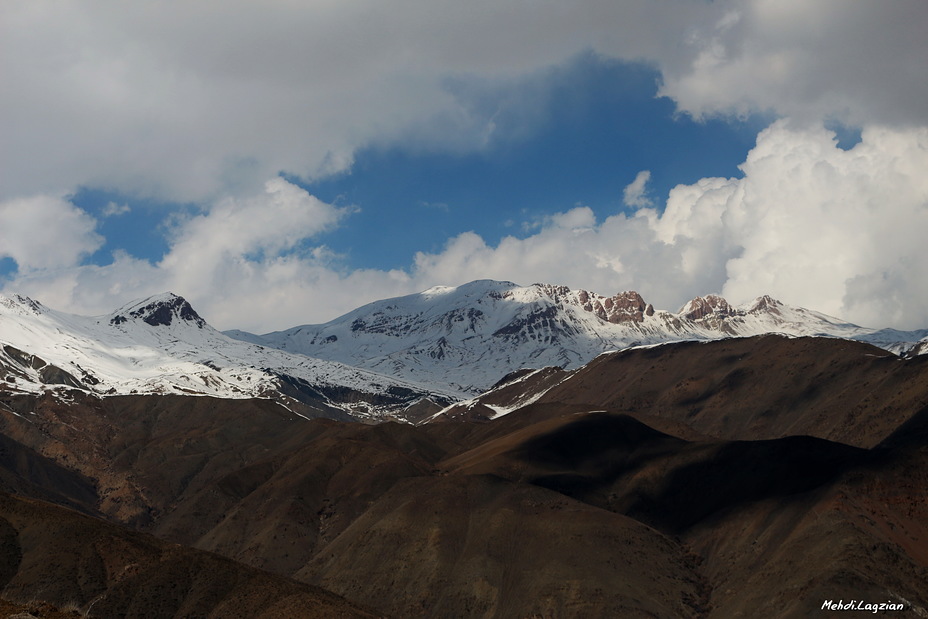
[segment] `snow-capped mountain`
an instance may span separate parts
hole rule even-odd
[[[232,339],[208,325],[182,297],[167,293],[127,305],[105,316],[85,317],[52,310],[31,299],[17,295],[0,297],[0,379],[5,391],[38,393],[51,389],[76,389],[99,395],[136,394],[195,394],[228,398],[273,397],[285,404],[301,402],[361,417],[399,409],[424,397],[447,402],[450,395],[427,387],[334,362],[315,359]]]
[[[422,401],[410,418],[430,413],[455,400],[474,397],[519,368],[578,368],[605,351],[682,340],[706,340],[775,332],[794,336],[819,335],[867,341],[894,352],[916,354],[928,348],[927,333],[865,329],[810,310],[791,307],[765,296],[737,308],[715,294],[693,299],[677,312],[656,310],[635,291],[606,297],[582,290],[542,284],[523,287],[509,282],[483,280],[456,287],[436,287],[418,294],[371,303],[324,325],[308,325],[261,336],[240,332],[220,333],[207,324],[182,297],[167,293],[129,304],[105,316],[84,317],[53,310],[25,296],[0,296],[0,389],[9,392],[80,391],[97,395],[148,394],[191,394],[233,398],[272,397],[287,405],[305,404],[328,413],[367,417],[398,413]]]
[[[656,310],[636,292],[622,292],[610,297],[543,283],[523,287],[510,282],[482,280],[455,287],[436,287],[417,294],[371,303],[323,325],[305,325],[260,336],[239,331],[226,332],[231,337],[317,358],[331,360],[455,391],[465,397],[484,391],[509,372],[520,368],[554,366],[570,369],[585,364],[604,351],[681,340],[705,340],[776,332],[796,336],[814,335],[867,340],[898,353],[913,347],[927,332],[889,332],[863,328],[814,311],[788,306],[766,295],[737,308],[716,294],[695,298],[676,312]]]

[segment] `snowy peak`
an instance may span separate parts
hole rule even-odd
[[[714,294],[704,296],[694,298],[683,306],[678,313],[684,317],[691,320],[699,320],[711,315],[722,317],[727,317],[735,315],[735,311],[725,298]]]
[[[479,280],[455,287],[437,286],[420,293],[370,303],[323,325],[305,325],[261,336],[229,331],[232,337],[317,358],[331,360],[445,388],[469,397],[486,389],[508,373],[523,368],[553,366],[569,369],[579,367],[605,351],[682,340],[704,340],[775,333],[797,336],[824,336],[867,340],[872,331],[811,310],[789,306],[764,295],[747,304],[735,306],[716,293],[694,298],[677,312],[657,310],[636,291],[622,291],[611,296],[544,283],[522,286],[509,282]],[[898,352],[910,349],[924,334],[907,333],[895,335],[884,333],[879,338],[891,343],[883,347]]]
[[[758,313],[765,312],[778,315],[780,314],[784,304],[768,295],[764,295],[757,298],[748,306],[747,313]]]
[[[406,407],[427,399],[436,407],[452,401],[447,392],[434,392],[424,385],[337,363],[309,358],[232,339],[212,328],[182,296],[166,293],[131,303],[110,314],[93,317],[75,315],[50,309],[22,296],[0,297],[0,392],[25,393],[51,393],[69,399],[71,390],[92,397],[139,394],[181,394],[236,398],[272,398],[296,414],[324,415],[339,418],[375,418],[388,414],[402,415]]]
[[[655,315],[655,308],[636,291],[623,291],[611,296],[604,296],[585,290],[572,290],[567,287],[547,284],[535,284],[528,288],[535,291],[539,297],[548,297],[560,305],[570,304],[590,313],[602,320],[615,325],[644,323],[647,318]],[[784,304],[766,295],[759,297],[744,307],[733,307],[724,297],[714,294],[697,297],[688,302],[674,315],[678,318],[703,323],[716,329],[725,319],[750,314],[763,314],[780,315]],[[502,294],[504,298],[520,296],[517,292],[511,290]],[[675,314],[662,312],[670,317]]]
[[[694,298],[683,306],[678,313],[682,317],[692,320],[700,320],[708,317],[723,318],[738,316],[765,314],[776,316],[781,316],[786,306],[781,302],[767,295],[759,296],[746,306],[734,307],[723,297],[713,294]]]
[[[40,303],[26,296],[15,294],[8,296],[0,294],[0,309],[11,311],[21,315],[41,315],[48,310]]]
[[[574,291],[564,286],[555,286],[547,284],[536,284],[532,285],[542,294],[562,303],[569,303],[595,315],[602,320],[614,324],[632,322],[639,323],[643,321],[645,316],[651,316],[655,313],[653,306],[645,302],[641,295],[634,291],[626,291],[618,293],[610,297],[606,297],[582,289]]]
[[[114,326],[135,320],[139,320],[153,327],[168,326],[180,321],[194,325],[202,329],[207,323],[184,298],[169,292],[147,298],[143,300],[134,302],[114,312],[109,320],[109,324]]]

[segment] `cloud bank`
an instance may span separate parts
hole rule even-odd
[[[675,100],[680,109],[697,116],[725,113],[743,114],[763,109],[806,121],[830,117],[855,126],[870,123],[900,127],[925,124],[927,113],[923,102],[927,93],[924,28],[928,20],[928,5],[917,0],[888,3],[864,2],[847,3],[840,0],[726,0],[709,3],[701,21],[689,27],[680,55],[661,55],[664,83],[661,93]]]
[[[635,288],[658,307],[675,309],[694,296],[717,291],[737,303],[765,294],[867,325],[916,328],[928,325],[928,264],[921,258],[928,225],[928,178],[922,173],[928,167],[928,130],[906,131],[872,128],[864,131],[861,142],[848,152],[837,147],[834,134],[821,128],[795,129],[783,120],[763,131],[742,166],[743,178],[708,178],[672,189],[663,212],[643,206],[632,215],[617,214],[597,223],[590,208],[581,207],[561,216],[570,226],[555,220],[539,233],[524,239],[508,238],[491,248],[473,234],[458,235],[441,254],[416,256],[416,273],[430,273],[435,280],[460,282],[477,273],[520,281],[566,281],[604,293]]]
[[[495,106],[475,106],[468,89],[448,86],[492,79],[502,86],[585,53],[650,64],[664,76],[661,93],[673,99],[681,111],[698,116],[768,110],[779,115],[901,127],[928,123],[928,66],[924,33],[928,10],[923,0],[847,3],[840,0],[719,0],[715,2],[582,0],[565,5],[549,2],[522,6],[515,2],[430,0],[331,2],[251,1],[152,3],[38,0],[0,5],[0,69],[5,87],[0,102],[0,200],[29,195],[66,193],[81,185],[166,200],[211,201],[228,194],[248,195],[282,171],[310,178],[349,168],[356,149],[373,144],[404,144],[445,150],[480,149],[507,130]],[[506,116],[516,123],[533,117],[532,100],[506,102],[521,107]]]
[[[408,270],[343,270],[337,257],[313,239],[351,216],[348,209],[326,204],[281,178],[268,182],[262,193],[244,200],[227,199],[216,202],[206,213],[176,224],[169,253],[156,265],[118,254],[110,266],[80,266],[79,255],[93,246],[92,234],[69,226],[73,238],[61,242],[73,265],[36,264],[10,285],[55,307],[93,313],[109,310],[126,299],[168,290],[184,294],[216,326],[264,331],[329,319],[371,300],[422,290],[436,284],[456,284],[487,277],[526,283],[539,281],[570,284],[606,294],[634,288],[659,308],[676,309],[693,296],[717,291],[737,303],[768,293],[790,304],[806,306],[868,326],[924,327],[928,322],[928,267],[922,255],[928,218],[928,130],[867,129],[852,150],[839,149],[833,132],[779,121],[763,131],[742,165],[742,178],[708,178],[672,189],[663,212],[647,206],[598,221],[590,208],[578,207],[548,218],[537,231],[523,238],[507,237],[494,247],[472,232],[452,237],[440,253],[418,253]],[[88,216],[79,212],[71,216],[83,222]],[[24,225],[46,226],[35,218]],[[54,207],[67,211],[68,205],[57,201]],[[13,212],[5,203],[0,213]]]

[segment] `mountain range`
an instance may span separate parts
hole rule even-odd
[[[776,333],[794,336],[825,336],[866,341],[906,357],[928,351],[928,330],[907,332],[863,328],[811,310],[792,307],[764,295],[743,306],[733,306],[717,295],[698,296],[676,312],[656,310],[634,291],[604,297],[587,291],[543,284],[522,287],[512,283],[483,280],[456,287],[436,287],[414,295],[373,302],[323,325],[305,325],[262,335],[213,329],[182,297],[168,293],[136,301],[103,316],[83,317],[49,309],[37,301],[17,295],[0,298],[0,360],[8,387],[35,393],[51,385],[102,394],[197,394],[228,398],[271,397],[302,415],[341,418],[415,417],[484,392],[504,376],[519,369],[553,367],[576,369],[606,351],[677,341],[714,339]]]
[[[453,394],[336,362],[325,361],[231,339],[209,326],[182,297],[168,293],[128,304],[107,315],[92,317],[77,316],[53,310],[32,299],[16,295],[0,298],[0,362],[7,388],[36,394],[50,387],[67,397],[69,391],[78,390],[102,396],[122,394],[191,394],[230,398],[270,397],[299,415],[341,418],[369,418],[400,410],[425,398],[438,403],[451,402]]]
[[[555,366],[573,370],[609,350],[684,340],[706,340],[774,333],[798,336],[826,336],[867,341],[902,355],[923,352],[928,330],[909,332],[863,328],[811,310],[789,306],[764,295],[745,305],[733,306],[717,294],[694,298],[676,312],[656,310],[636,292],[628,291],[605,297],[592,292],[545,284],[522,287],[510,282],[483,280],[456,287],[436,287],[417,294],[371,303],[322,325],[305,325],[260,336],[240,331],[227,331],[226,335],[256,344],[355,366],[410,380],[417,380],[465,396],[483,392],[506,374],[516,369]]]
[[[370,304],[329,323],[260,336],[217,332],[180,296],[162,294],[97,317],[73,316],[16,295],[0,301],[0,609],[37,616],[160,617],[643,617],[825,616],[827,600],[882,604],[897,616],[928,616],[928,367],[922,332],[875,331],[763,297],[738,308],[713,295],[695,299],[676,312],[655,310],[634,292],[605,297],[560,287],[481,281]]]

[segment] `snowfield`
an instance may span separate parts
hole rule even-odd
[[[898,354],[917,354],[928,350],[928,331],[907,332],[863,328],[811,310],[791,307],[765,296],[737,308],[715,294],[693,299],[677,312],[656,310],[634,291],[608,296],[544,284],[523,287],[509,282],[482,280],[456,287],[436,287],[417,294],[371,303],[323,325],[306,325],[263,335],[234,331],[222,333],[207,324],[183,298],[169,292],[131,303],[103,316],[85,317],[54,310],[22,295],[0,296],[0,383],[6,391],[34,393],[75,389],[102,396],[121,394],[187,394],[234,398],[272,397],[285,404],[288,398],[325,404],[356,417],[377,417],[427,399],[439,408],[484,393],[505,376],[521,368],[578,368],[606,351],[688,340],[709,340],[774,333],[796,336],[825,336],[866,341]],[[508,402],[495,413],[503,414],[521,402]]]
[[[483,392],[514,369],[556,366],[568,369],[578,368],[605,351],[685,340],[711,340],[774,333],[796,336],[825,336],[868,341],[899,354],[913,348],[928,332],[892,332],[863,328],[812,310],[790,307],[765,295],[735,308],[714,294],[692,300],[677,312],[655,310],[633,291],[606,298],[591,292],[543,284],[522,287],[510,282],[480,280],[457,287],[436,287],[417,294],[370,303],[326,324],[301,326],[262,335],[236,331],[225,332],[232,337],[312,357],[339,362],[453,391],[465,399]]]
[[[335,362],[311,358],[233,339],[216,330],[203,321],[183,298],[167,293],[129,304],[108,315],[85,317],[52,310],[31,299],[17,295],[0,297],[0,362],[7,368],[6,387],[17,391],[41,392],[57,385],[80,389],[100,395],[131,394],[189,394],[233,398],[266,397],[280,389],[281,375],[301,380],[317,389],[344,388],[364,393],[379,394],[393,390],[447,398],[451,394],[434,392],[426,387]]]

